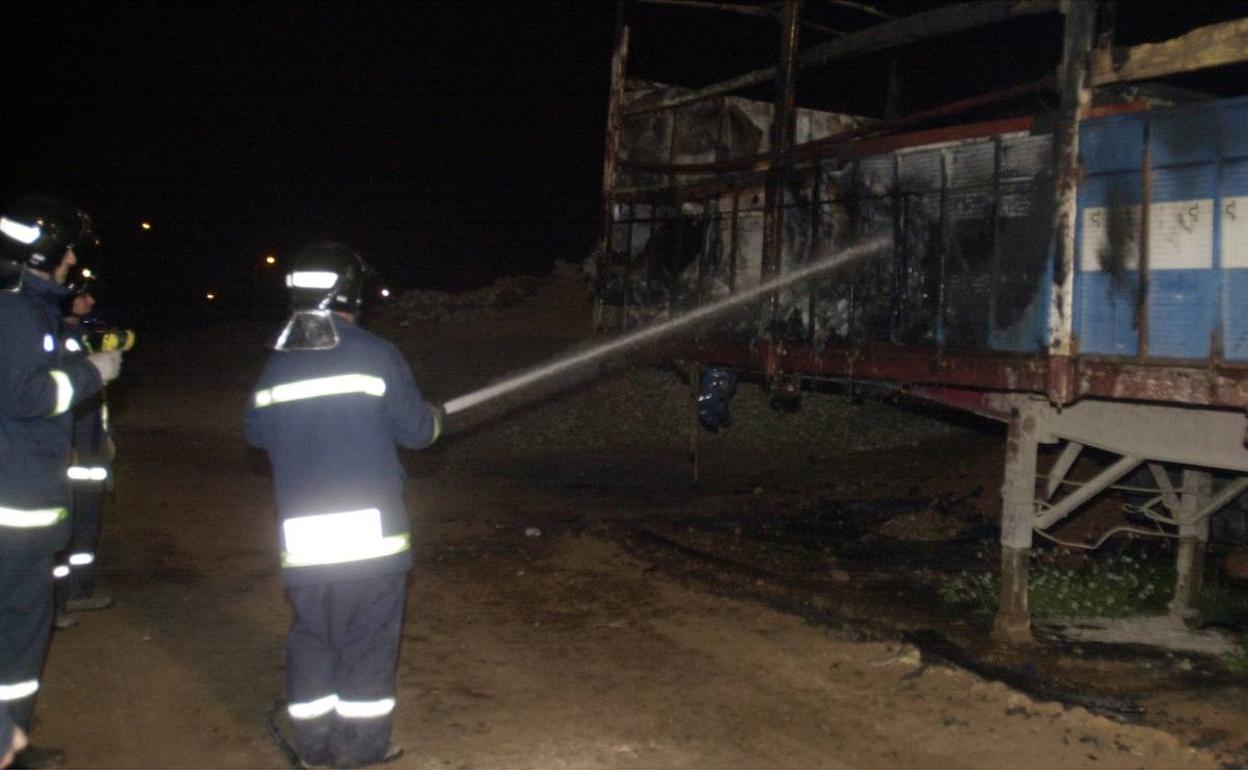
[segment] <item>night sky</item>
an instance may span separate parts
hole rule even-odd
[[[1,58],[0,200],[39,190],[65,197],[93,214],[107,250],[103,271],[113,278],[114,303],[146,306],[144,315],[177,314],[214,289],[237,307],[249,303],[252,282],[265,253],[284,254],[309,238],[338,238],[358,248],[397,288],[423,286],[454,289],[479,285],[500,274],[547,270],[554,259],[584,259],[597,238],[609,64],[615,17],[614,2],[299,3],[30,3],[7,6]],[[1055,14],[900,51],[902,114],[1042,76],[1056,64],[1061,21]],[[761,19],[683,9],[634,7],[633,75],[696,86],[773,63],[778,28]],[[878,55],[835,66],[799,82],[799,104],[880,117],[890,56]],[[1248,3],[1119,3],[1118,44],[1164,39],[1210,21],[1248,15]],[[881,20],[822,0],[807,0],[807,18],[848,32]],[[876,6],[901,16],[940,4],[880,1]],[[1217,92],[1236,91],[1226,73],[1194,84]],[[1044,97],[1031,97],[1012,108],[1026,113],[1045,109]],[[828,38],[807,29],[803,47]],[[770,99],[765,86],[744,95]],[[1148,5],[1148,14],[1126,12],[1135,5]]]
[[[5,106],[0,139],[5,148],[0,195],[5,201],[30,190],[51,191],[91,212],[107,248],[108,269],[147,286],[153,303],[175,305],[212,287],[225,297],[249,292],[253,266],[269,251],[279,255],[312,238],[336,238],[352,244],[398,285],[453,287],[480,283],[499,273],[540,270],[556,258],[582,259],[595,239],[614,8],[591,3],[263,3],[107,3],[23,6],[8,14],[0,68]]]

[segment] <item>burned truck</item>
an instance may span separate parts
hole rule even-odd
[[[1162,41],[1115,46],[1108,2],[948,3],[798,47],[808,20],[800,2],[718,7],[718,11],[771,15],[779,32],[777,64],[697,88],[630,77],[629,41],[644,5],[681,6],[678,0],[620,5],[604,164],[603,227],[596,279],[598,326],[616,334],[706,306],[809,265],[868,237],[886,236],[889,247],[818,278],[771,292],[744,313],[733,314],[666,348],[670,358],[756,374],[792,396],[807,377],[873,382],[1008,423],[1001,522],[1002,578],[996,632],[1005,641],[1030,639],[1026,567],[1034,538],[1131,473],[1148,472],[1157,488],[1148,514],[1179,539],[1173,618],[1194,620],[1211,514],[1248,490],[1245,408],[1248,404],[1248,229],[1248,125],[1248,97],[1214,98],[1167,84],[1166,79],[1248,61],[1248,19],[1221,20]],[[1050,69],[1014,86],[906,114],[858,115],[797,105],[796,79],[824,77],[828,64],[950,35],[1041,17],[1059,20]],[[1092,478],[1075,481],[1066,475],[1088,446],[1116,457]],[[1046,479],[1038,485],[1037,452],[1040,444],[1062,446]],[[1046,93],[1053,107],[1019,115],[1019,95]],[[772,100],[742,97],[737,91],[771,85]],[[689,4],[684,13],[707,13],[720,4]],[[1119,15],[1149,9],[1121,4]]]

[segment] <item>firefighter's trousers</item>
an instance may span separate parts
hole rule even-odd
[[[56,583],[56,612],[64,611],[68,600],[90,597],[94,592],[96,551],[101,532],[104,497],[104,485],[97,482],[73,484],[72,523],[71,542],[59,561],[59,574]]]
[[[406,588],[406,573],[397,573],[378,577],[289,588],[287,594],[295,615],[287,639],[286,675],[288,700],[298,751],[311,764],[366,765],[382,757],[389,741],[395,698],[395,677]]]
[[[0,697],[16,724],[26,730],[30,727],[39,680],[52,626],[53,614],[53,556],[47,555],[24,558],[6,556],[0,559]]]

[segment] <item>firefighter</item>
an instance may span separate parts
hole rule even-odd
[[[404,472],[395,447],[426,448],[438,438],[442,422],[440,409],[424,401],[407,364],[394,346],[357,326],[368,268],[358,255],[341,243],[317,243],[296,253],[285,281],[291,292],[293,315],[279,334],[244,415],[244,430],[250,443],[267,451],[272,466],[281,546],[282,575],[294,616],[286,644],[287,711],[293,724],[297,751],[305,765],[351,767],[397,759],[403,750],[390,740],[407,570],[411,567],[409,524],[403,497]]]
[[[69,536],[67,473],[73,408],[120,374],[120,353],[95,353],[82,358],[68,357],[59,309],[64,280],[76,261],[75,246],[94,238],[87,215],[50,198],[28,198],[14,202],[0,214],[0,257],[9,265],[2,271],[7,283],[0,295],[0,700],[17,726],[29,732],[39,678],[53,619],[52,557],[67,544]],[[57,766],[65,756],[59,750],[28,748],[17,760],[22,767]]]
[[[104,494],[111,476],[111,462],[114,452],[108,424],[105,390],[101,389],[100,393],[78,405],[74,410],[71,464],[67,472],[72,494],[71,521],[71,540],[56,569],[56,616],[54,624],[57,629],[71,628],[78,622],[71,612],[104,609],[114,604],[112,594],[94,589],[96,547],[100,536]],[[67,335],[65,344],[78,356],[89,355],[91,347],[86,330],[87,318],[95,306],[95,275],[88,269],[78,264],[65,284],[67,293],[60,303]]]

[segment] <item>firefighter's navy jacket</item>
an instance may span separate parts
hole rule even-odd
[[[288,585],[301,585],[406,571],[411,565],[409,525],[403,498],[404,473],[395,444],[419,450],[435,441],[441,428],[435,410],[423,400],[408,365],[393,345],[347,321],[331,316],[340,343],[326,350],[275,350],[263,371],[243,418],[247,441],[267,451],[273,468],[284,581]]]
[[[26,271],[19,291],[0,291],[0,559],[51,554],[64,546],[69,536],[67,469],[71,443],[72,407],[101,390],[100,373],[85,358],[67,356],[58,303],[65,289]]]

